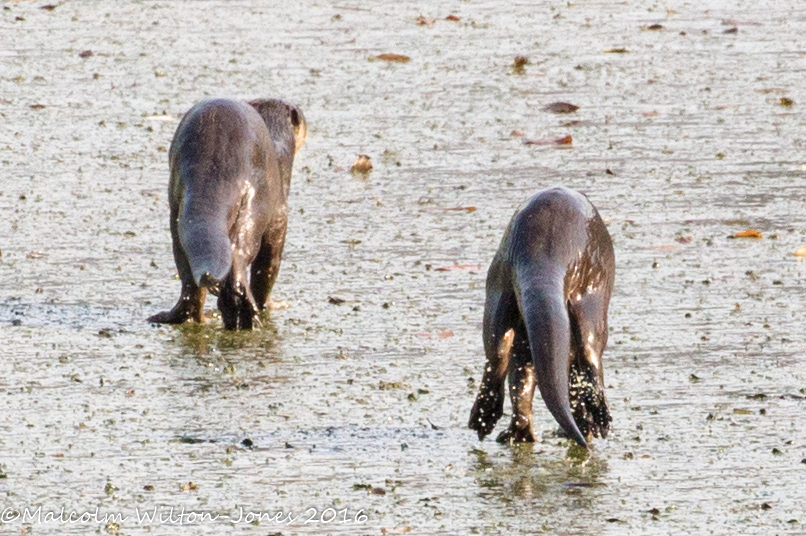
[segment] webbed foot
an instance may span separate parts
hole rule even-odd
[[[479,441],[490,434],[503,414],[504,398],[503,394],[500,389],[486,389],[482,386],[482,390],[477,397],[472,409],[468,425],[469,428],[477,431]]]
[[[580,431],[586,438],[595,437],[607,437],[612,420],[603,385],[601,385],[595,372],[590,366],[580,366],[576,363],[571,363],[569,378],[569,395],[573,417]]]

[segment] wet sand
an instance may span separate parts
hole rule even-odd
[[[798,534],[806,520],[804,309],[806,263],[792,254],[806,243],[803,56],[806,7],[779,2],[572,3],[409,3],[135,2],[69,1],[47,11],[32,1],[4,2],[0,15],[0,335],[5,351],[0,367],[0,511],[38,508],[128,516],[118,523],[23,523],[10,517],[1,534],[153,533],[370,534]],[[512,212],[534,191],[557,183],[585,192],[603,215],[616,245],[617,275],[610,315],[611,338],[603,360],[613,419],[611,436],[584,453],[556,435],[556,426],[539,399],[535,404],[536,445],[510,447],[479,441],[465,425],[482,371],[481,321],[486,270]],[[173,305],[179,293],[168,233],[167,149],[179,118],[192,104],[208,96],[285,97],[301,106],[309,123],[309,138],[294,167],[285,257],[272,298],[281,303],[253,333],[224,333],[217,317],[207,326],[153,327],[144,318]],[[370,155],[375,169],[365,176],[348,173],[357,153]],[[213,516],[189,528],[176,522],[180,508]],[[572,114],[552,114],[541,108],[558,100],[581,106]],[[158,507],[166,522],[138,522],[135,514]],[[239,519],[241,508],[287,521]],[[407,64],[372,60],[382,53],[406,54]],[[521,75],[512,71],[516,55],[530,58]],[[524,140],[548,142],[570,136],[571,145],[525,144]],[[730,238],[752,228],[763,238]],[[418,26],[419,15],[437,20]]]

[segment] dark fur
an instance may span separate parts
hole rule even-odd
[[[207,290],[218,296],[218,306],[226,329],[251,329],[259,309],[264,309],[279,270],[287,224],[287,202],[294,156],[306,137],[306,123],[299,109],[280,100],[270,99],[248,102],[226,99],[213,99],[196,104],[183,118],[176,131],[170,150],[170,224],[175,262],[182,282],[181,296],[173,309],[151,316],[149,322],[178,324],[190,319],[203,323],[203,308]]]
[[[601,358],[608,338],[607,313],[615,276],[615,261],[611,238],[597,211],[584,195],[565,188],[554,188],[538,192],[523,205],[511,220],[488,272],[483,332],[487,361],[479,393],[471,412],[469,427],[482,439],[491,432],[502,415],[505,395],[505,378],[508,374],[513,414],[509,428],[498,437],[500,442],[530,442],[535,440],[532,428],[532,399],[537,386],[548,408],[566,434],[585,447],[587,438],[607,435],[611,419],[604,391]]]

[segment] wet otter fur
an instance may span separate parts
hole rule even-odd
[[[204,322],[203,311],[207,290],[218,297],[218,305],[225,329],[252,329],[259,310],[264,309],[279,270],[287,227],[287,202],[294,157],[303,144],[307,133],[307,124],[300,109],[280,99],[262,99],[249,102],[221,98],[202,101],[191,108],[177,127],[169,152],[170,170],[169,194],[170,225],[175,263],[182,283],[180,299],[172,309],[150,316],[149,322],[177,324],[190,320]]]
[[[469,427],[477,431],[480,440],[491,433],[503,413],[507,375],[513,411],[510,427],[499,435],[498,441],[508,443],[535,441],[532,426],[532,400],[536,386],[548,408],[564,432],[583,447],[591,437],[607,437],[611,419],[604,390],[602,356],[608,337],[607,313],[615,275],[615,259],[611,238],[596,209],[583,194],[559,187],[540,191],[525,202],[512,218],[488,272],[483,330],[484,344],[487,361],[478,395],[471,411]]]

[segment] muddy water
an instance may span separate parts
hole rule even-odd
[[[123,2],[66,2],[49,11],[32,2],[4,2],[0,17],[0,338],[0,510],[10,509],[2,534],[179,533],[484,534],[797,534],[806,522],[804,311],[806,264],[792,254],[806,243],[803,58],[806,9],[788,2],[547,3],[416,3]],[[477,439],[465,426],[483,363],[481,325],[486,269],[513,210],[535,189],[560,183],[586,192],[604,216],[615,242],[618,268],[605,369],[614,420],[611,438],[596,441],[587,455],[555,436],[556,426],[540,403],[535,405],[537,444],[512,448]],[[201,98],[217,95],[248,97],[283,95],[301,105],[309,122],[309,140],[295,165],[285,260],[272,298],[280,304],[254,333],[223,333],[216,317],[208,327],[153,327],[143,319],[172,305],[180,290],[171,258],[167,208],[167,148],[181,114]],[[70,511],[122,518],[44,523],[47,511]],[[369,154],[376,168],[366,177],[347,172],[357,153]],[[573,115],[555,115],[540,108],[560,99],[581,106]],[[387,51],[411,56],[407,64],[368,60]],[[571,146],[525,145],[523,140],[549,141],[569,135]],[[41,518],[23,523],[12,512],[39,508]],[[516,55],[530,58],[523,74],[512,73]],[[139,521],[136,516],[156,508],[163,521]],[[762,239],[727,238],[752,227]],[[419,27],[418,15],[437,20]]]

